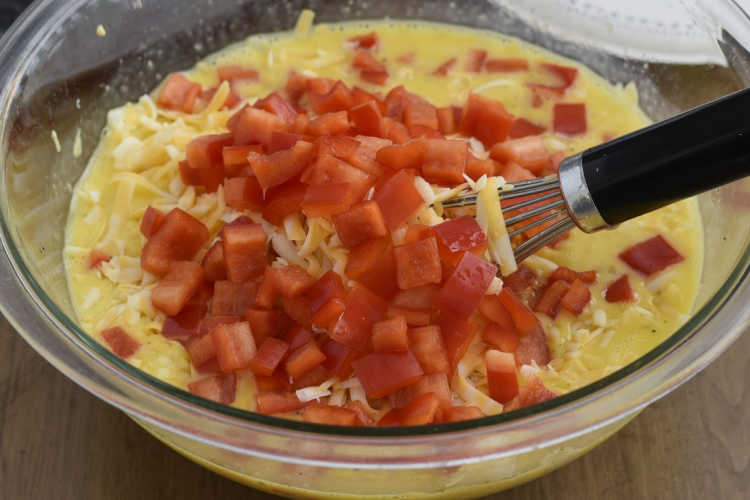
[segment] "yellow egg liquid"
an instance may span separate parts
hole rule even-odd
[[[331,78],[378,93],[401,84],[438,106],[463,105],[470,91],[502,102],[510,113],[547,127],[543,139],[550,150],[573,154],[649,124],[638,104],[635,86],[612,85],[579,63],[513,38],[489,32],[433,23],[388,21],[384,22],[322,24],[288,33],[255,36],[209,57],[184,74],[208,88],[218,85],[216,67],[234,64],[258,69],[260,80],[240,86],[241,93],[251,101],[283,87],[291,71]],[[65,262],[72,300],[82,327],[97,339],[101,330],[118,324],[143,345],[129,360],[135,366],[181,388],[198,377],[182,344],[164,338],[160,333],[164,316],[152,308],[149,295],[156,279],[140,270],[139,255],[145,240],[139,232],[140,219],[148,205],[167,210],[178,205],[204,222],[214,236],[222,226],[226,211],[221,194],[205,194],[182,185],[176,165],[184,158],[185,144],[201,134],[226,132],[225,123],[233,111],[217,111],[197,116],[157,110],[150,98],[111,111],[101,142],[74,191],[67,228]],[[598,276],[590,303],[578,318],[562,311],[554,321],[541,314],[553,360],[539,371],[546,385],[559,394],[585,385],[633,361],[663,341],[683,323],[691,311],[699,283],[702,255],[702,230],[696,200],[687,200],[630,221],[612,230],[586,236],[577,230],[554,249],[547,247],[526,262],[541,277],[559,265],[580,271],[596,269]],[[524,83],[557,84],[556,77],[538,66],[545,61],[579,68],[578,78],[559,101],[586,103],[588,130],[571,138],[552,133],[552,99],[544,99],[540,107],[532,107],[532,92]],[[660,233],[687,259],[646,279],[620,261],[616,255],[631,245]],[[354,51],[346,39],[375,29],[380,41],[374,56],[386,65],[390,75],[384,87],[364,83],[352,66]],[[526,58],[531,70],[505,73],[469,72],[464,68],[470,49],[487,49],[489,58]],[[626,272],[637,296],[636,304],[607,303],[602,296],[606,286]],[[255,409],[255,389],[252,374],[241,373],[234,407]],[[87,253],[97,247],[114,257],[99,270],[88,270]],[[457,63],[444,78],[431,74],[440,64],[455,56]],[[406,54],[414,54],[411,64],[399,61]]]

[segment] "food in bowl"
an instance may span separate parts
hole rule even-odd
[[[611,85],[584,66],[518,40],[491,33],[445,25],[396,21],[313,25],[305,13],[293,33],[256,36],[213,55],[188,72],[170,75],[153,95],[109,112],[106,132],[73,194],[66,240],[66,266],[71,294],[81,326],[139,369],[203,397],[252,411],[336,425],[419,425],[491,415],[541,402],[599,379],[653,348],[685,321],[695,299],[702,259],[702,234],[696,201],[686,200],[593,236],[574,231],[521,263],[514,262],[496,191],[507,183],[554,173],[561,158],[648,124],[633,86]],[[468,191],[479,194],[477,210],[444,210],[440,202]]]

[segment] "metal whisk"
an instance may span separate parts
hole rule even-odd
[[[588,233],[609,227],[683,199],[750,175],[750,89],[744,89],[686,112],[565,159],[560,163],[558,175],[517,182],[498,189],[506,224],[512,241],[521,234],[541,226],[542,230],[514,247],[514,256],[519,262],[576,226]],[[476,205],[476,195],[466,195],[443,202],[444,208]]]

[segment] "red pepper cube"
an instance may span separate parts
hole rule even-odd
[[[348,183],[331,183],[333,184],[313,185],[309,185],[302,203],[302,209],[304,214],[308,217],[316,217],[336,215],[347,211],[354,201],[356,195],[354,187]]]
[[[410,329],[408,331],[409,343],[410,349],[426,374],[439,373],[450,374],[450,364],[447,355],[445,346],[442,339],[441,330],[437,325],[428,326]]]
[[[267,337],[261,344],[250,363],[250,368],[253,373],[267,376],[271,376],[284,357],[285,357],[289,349],[289,344],[279,339],[271,337]]]
[[[236,177],[224,180],[224,196],[227,205],[236,210],[241,211],[245,210],[258,211],[262,210],[264,205],[263,200],[263,190],[256,177]]]
[[[377,61],[371,53],[363,50],[358,50],[355,55],[353,62],[353,67],[364,71],[376,73],[385,71],[385,66],[381,62]]]
[[[429,284],[440,284],[442,280],[442,270],[436,238],[430,237],[419,241],[396,247],[394,251],[396,262],[398,285],[401,290]]]
[[[486,295],[480,300],[479,309],[482,315],[505,330],[511,331],[515,331],[516,329],[514,322],[508,311],[500,300],[498,295]]]
[[[560,301],[560,305],[575,315],[579,315],[591,299],[591,293],[588,287],[580,280],[575,280],[571,285],[569,289]]]
[[[457,63],[457,58],[454,57],[449,59],[442,63],[434,70],[433,70],[431,74],[437,76],[446,76]]]
[[[302,417],[303,421],[319,424],[343,426],[352,426],[357,425],[358,419],[358,414],[353,410],[337,406],[324,405],[320,404],[306,406],[302,411]]]
[[[306,344],[298,348],[291,352],[285,363],[285,368],[290,377],[297,379],[325,361],[325,356],[316,343],[311,340]]]
[[[332,299],[346,299],[346,293],[341,276],[331,269],[318,279],[304,294],[310,302],[311,311],[316,312],[319,310]]]
[[[267,203],[262,213],[263,218],[269,222],[278,226],[282,225],[285,218],[292,214],[300,212],[301,208],[301,204],[306,192],[307,185],[294,183],[281,186],[276,189],[269,190],[266,194]]]
[[[234,145],[241,145],[256,144],[269,145],[273,131],[278,131],[285,130],[287,126],[282,119],[272,113],[252,107],[246,106],[239,111],[227,122],[227,127],[234,136]]]
[[[217,68],[217,74],[219,82],[230,81],[238,79],[247,80],[256,80],[260,77],[258,71],[254,69],[237,65],[227,65]]]
[[[572,85],[576,79],[578,74],[578,69],[573,67],[563,66],[551,63],[542,63],[540,66],[547,71],[558,77],[561,80],[560,87],[564,89]]]
[[[384,130],[381,112],[379,107],[375,101],[369,101],[362,104],[357,105],[348,110],[349,116],[356,133],[362,135],[380,137],[384,137]]]
[[[469,52],[465,67],[467,71],[477,73],[481,71],[488,54],[486,50],[480,49],[474,49]]]
[[[355,374],[360,381],[368,398],[378,398],[386,396],[402,388],[412,384],[424,375],[422,368],[411,352],[401,353],[373,353],[351,362]]]
[[[334,216],[333,219],[337,234],[344,245],[350,248],[356,247],[364,242],[384,237],[388,232],[382,213],[377,203],[371,200],[367,200],[359,203],[351,207],[348,211]]]
[[[438,130],[444,135],[448,135],[456,133],[457,129],[457,123],[455,122],[453,109],[450,107],[443,107],[441,108],[437,108],[437,115],[439,126]]]
[[[371,48],[378,43],[378,39],[377,35],[374,31],[366,34],[350,37],[347,41],[355,45],[355,47],[362,48]]]
[[[275,289],[284,297],[289,298],[293,298],[305,293],[308,289],[314,285],[316,281],[306,270],[299,266],[295,265],[289,265],[284,267],[270,268],[270,271],[273,275]]]
[[[210,333],[216,348],[216,356],[221,371],[226,372],[247,368],[256,353],[256,345],[249,324],[245,321],[228,324],[222,324],[215,327]]]
[[[506,165],[499,165],[499,169],[496,173],[496,175],[501,175],[508,183],[512,183],[536,178],[536,176],[530,171],[515,163],[510,163]]]
[[[130,336],[123,328],[118,326],[106,329],[100,332],[100,334],[112,351],[118,356],[125,359],[133,355],[140,348],[141,344]]]
[[[249,324],[257,345],[260,344],[269,337],[276,337],[287,331],[292,322],[283,311],[277,310],[264,310],[249,308],[245,314],[245,318]]]
[[[414,186],[414,175],[406,170],[400,170],[377,189],[375,191],[373,199],[379,206],[384,218],[387,228],[392,231],[396,229],[426,203]]]
[[[329,92],[322,94],[314,92],[309,92],[307,96],[310,106],[314,112],[318,115],[348,110],[354,106],[354,101],[351,90],[341,81],[337,81]]]
[[[270,144],[266,148],[266,152],[269,154],[275,153],[279,151],[291,149],[295,146],[297,142],[309,139],[309,137],[301,134],[282,131],[273,131]]]
[[[296,120],[298,113],[294,108],[282,95],[277,92],[272,92],[271,94],[255,102],[253,106],[255,108],[264,110],[277,116],[287,125],[292,125]]]
[[[158,231],[165,218],[165,214],[159,210],[150,206],[148,206],[141,220],[140,229],[141,233],[147,238],[149,238]]]
[[[658,235],[635,245],[620,253],[619,258],[625,262],[632,268],[646,275],[650,275],[660,271],[672,265],[682,262],[685,258],[661,235]]]
[[[401,409],[399,408],[393,408],[385,413],[380,419],[377,423],[377,427],[392,427],[401,425],[400,413]]]
[[[300,401],[294,392],[276,391],[259,394],[256,399],[258,412],[263,414],[270,415],[295,411],[302,408],[306,405]]]
[[[506,139],[514,121],[514,117],[508,113],[500,102],[475,94],[470,94],[465,105],[461,122],[459,129],[462,134],[475,137],[483,143],[486,149],[489,149],[497,143]]]
[[[275,272],[274,268],[267,266],[264,271],[256,296],[255,305],[260,308],[267,309],[273,308],[278,296],[278,292],[276,288]]]
[[[470,154],[467,159],[465,174],[475,181],[485,175],[488,177],[494,176],[497,169],[496,162],[491,159],[479,159]]]
[[[173,73],[167,79],[159,93],[156,103],[160,107],[189,113],[193,112],[192,106],[197,96],[201,91],[201,85],[191,81],[181,73]]]
[[[324,154],[330,155],[343,160],[350,158],[356,152],[360,145],[359,141],[353,138],[346,136],[324,136],[316,138],[315,142],[318,147],[318,155],[320,156]]]
[[[330,375],[326,369],[321,364],[299,377],[293,380],[292,389],[296,390],[308,387],[314,387],[318,386],[330,378]]]
[[[521,302],[514,292],[505,286],[497,296],[511,317],[515,326],[521,335],[525,335],[532,331],[539,325],[539,321],[530,309]]]
[[[228,324],[235,323],[242,320],[241,316],[231,315],[222,315],[218,316],[210,315],[205,317],[201,320],[198,335],[200,337],[205,337],[217,326],[221,324]]]
[[[260,155],[256,153],[251,153],[248,158],[250,164],[254,174],[263,190],[280,185],[298,176],[313,160],[315,156],[315,146],[307,141],[298,141],[293,148],[276,152],[269,155]]]
[[[321,348],[326,357],[323,365],[332,376],[336,376],[343,380],[349,377],[352,371],[351,364],[355,356],[355,351],[350,347],[335,341],[329,338],[323,344]]]
[[[386,116],[382,120],[384,136],[395,144],[400,145],[409,141],[411,137],[407,128],[400,122]]]
[[[629,280],[628,275],[624,274],[608,286],[605,295],[605,300],[608,302],[634,302],[635,298]]]
[[[407,325],[404,317],[397,317],[381,321],[373,324],[372,335],[372,341],[374,352],[403,352],[408,350],[409,344],[407,333]]]
[[[419,98],[409,100],[406,104],[403,111],[403,122],[409,129],[416,126],[424,127],[433,130],[439,130],[439,124],[436,107],[424,99]]]
[[[377,152],[376,157],[377,161],[386,166],[396,170],[403,169],[419,169],[423,163],[426,150],[426,144],[424,140],[414,140],[403,144],[384,147]]]
[[[534,309],[537,312],[545,314],[553,319],[556,318],[560,308],[560,304],[562,297],[566,295],[570,288],[570,284],[564,281],[553,281],[546,289]]]
[[[363,350],[369,347],[372,325],[385,317],[387,304],[379,297],[360,285],[355,285],[346,300],[346,309],[329,333],[330,338],[357,350]]]
[[[559,266],[549,276],[549,281],[563,280],[572,283],[576,280],[580,280],[587,284],[594,283],[597,277],[597,273],[595,270],[580,272],[578,272],[563,266]]]
[[[92,249],[89,253],[87,260],[87,267],[90,269],[94,269],[99,267],[103,262],[107,262],[111,260],[111,256],[104,252],[98,249]]]
[[[531,375],[526,381],[524,385],[520,388],[519,395],[519,406],[522,408],[534,405],[557,397],[558,395],[548,389],[537,375]]]
[[[587,131],[586,108],[585,103],[555,103],[553,110],[553,127],[554,131],[562,134],[571,135],[583,134]]]
[[[345,271],[348,277],[359,282],[371,291],[384,298],[389,299],[398,292],[396,263],[393,246],[390,238],[386,237],[378,240],[371,240],[356,247],[351,250]]]
[[[348,115],[346,111],[338,111],[340,112],[326,113],[317,117],[310,122],[307,128],[307,133],[313,136],[333,136],[346,134],[350,129],[350,125]]]
[[[205,274],[205,279],[212,282],[217,281],[226,280],[226,263],[224,257],[223,243],[219,241],[214,244],[205,255],[202,264]]]
[[[190,338],[198,335],[200,324],[207,311],[207,306],[204,304],[193,304],[187,303],[178,314],[166,318],[162,326],[162,335],[166,338],[185,341]]]
[[[294,351],[312,341],[313,339],[311,330],[300,325],[295,325],[284,334],[283,338],[290,346],[290,351]]]
[[[440,402],[436,394],[430,392],[417,397],[400,411],[400,422],[402,426],[410,426],[427,425],[433,423],[438,414]]]
[[[461,252],[469,251],[475,254],[483,254],[487,248],[488,242],[486,235],[479,225],[474,217],[468,216],[464,216],[448,220],[432,227],[431,228],[435,235],[440,248],[443,249],[454,256],[442,255],[443,258],[447,258],[453,260],[460,256]]]
[[[445,136],[438,131],[438,130],[427,127],[420,125],[414,125],[407,128],[410,137],[416,139],[420,138],[445,140]]]
[[[484,415],[478,407],[474,406],[454,406],[443,410],[442,415],[442,422],[447,423],[469,420],[483,417]]]
[[[360,78],[365,81],[369,82],[376,85],[384,85],[388,78],[389,74],[386,70],[364,70],[364,69],[360,71]]]
[[[305,171],[301,177],[302,182],[312,185],[325,185],[335,183],[348,183],[353,189],[352,201],[356,202],[362,199],[366,192],[370,188],[374,181],[372,176],[348,163],[328,154],[320,154],[314,164]]]
[[[514,355],[495,350],[488,350],[485,354],[485,359],[487,370],[487,377],[489,389],[489,394],[491,398],[503,404],[508,403],[519,394],[519,387]]]
[[[209,334],[189,341],[186,345],[186,349],[194,367],[200,368],[210,361],[216,359],[216,348],[213,339],[213,337]]]
[[[448,361],[454,371],[460,361],[466,353],[474,338],[480,332],[480,324],[476,319],[469,317],[468,319],[455,316],[455,314],[449,312],[445,313],[441,312],[438,322],[443,340]]]
[[[238,167],[249,165],[247,158],[250,153],[263,153],[263,147],[260,145],[247,145],[243,146],[227,146],[222,149],[222,159],[224,166],[228,173],[236,171]]]
[[[214,283],[213,295],[211,302],[211,316],[244,316],[247,310],[254,305],[255,300],[258,288],[257,282],[248,282],[238,283],[222,280]]]
[[[235,373],[225,373],[211,376],[189,383],[187,387],[190,392],[204,398],[223,404],[228,405],[234,402],[236,395],[237,377]]]
[[[486,343],[503,352],[514,353],[517,349],[520,342],[520,337],[514,330],[510,330],[492,322],[485,327],[482,337]]]
[[[509,133],[509,139],[517,139],[529,136],[535,136],[543,133],[546,129],[545,127],[535,124],[524,118],[518,118],[514,121]]]
[[[425,139],[425,153],[423,158],[422,173],[426,180],[434,183],[452,185],[464,182],[463,176],[466,166],[468,155],[468,142],[457,140]]]
[[[345,301],[339,298],[332,298],[319,309],[312,314],[311,320],[313,325],[320,328],[328,329],[333,327],[343,313],[346,307]]]
[[[205,135],[195,138],[186,145],[186,160],[191,168],[200,170],[218,168],[223,169],[223,151],[224,147],[233,145],[233,138],[231,134],[221,134],[219,135]]]
[[[401,291],[394,297],[393,302],[394,306],[405,307],[415,309],[434,309],[437,303],[437,300],[440,294],[440,288],[436,285],[428,285]]]
[[[520,337],[519,344],[515,352],[515,355],[518,365],[530,365],[535,363],[539,366],[543,366],[549,363],[551,358],[544,331],[540,323],[530,332]]]
[[[222,240],[223,238],[224,253],[227,269],[227,273],[229,280],[237,283],[247,281],[260,276],[263,272],[267,263],[266,235],[260,224],[244,224],[233,226],[224,226]]]
[[[389,397],[392,404],[395,408],[403,408],[416,398],[425,394],[432,393],[437,397],[440,408],[444,410],[452,406],[452,392],[450,388],[447,375],[443,373],[435,373],[433,374],[427,374],[414,383],[396,392]]]
[[[157,232],[153,234],[144,246],[141,255],[141,265],[143,269],[158,276],[164,276],[169,270],[170,266],[173,262],[191,259],[203,246],[209,238],[209,234],[205,225],[194,217],[176,207],[167,214]]]
[[[485,62],[485,67],[486,71],[491,73],[496,72],[508,72],[529,71],[529,64],[526,59],[516,58],[496,58],[494,59],[490,59]]]
[[[550,155],[541,137],[536,135],[504,141],[496,144],[490,151],[490,156],[494,159],[504,164],[515,163],[528,170],[533,173],[538,174],[549,167],[551,163]]]
[[[169,271],[157,284],[151,291],[151,300],[154,307],[170,316],[178,314],[193,295],[198,291],[204,280],[204,271],[199,263],[191,261],[180,261],[172,264]]]
[[[467,318],[479,305],[492,280],[497,275],[497,267],[472,253],[466,252],[451,275],[447,278],[442,287],[438,300],[438,308],[443,312],[449,312],[459,318]]]
[[[312,326],[312,312],[308,300],[303,296],[299,296],[291,298],[281,296],[281,305],[284,312],[293,320],[299,324],[308,328]]]
[[[400,316],[405,318],[407,325],[412,327],[417,326],[426,326],[430,324],[432,317],[431,311],[427,309],[418,309],[408,308],[389,304],[387,312],[387,317],[392,318]]]

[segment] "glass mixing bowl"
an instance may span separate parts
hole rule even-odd
[[[698,197],[705,229],[705,262],[697,306],[686,324],[660,346],[602,380],[538,406],[472,421],[412,428],[342,428],[308,424],[259,415],[215,404],[163,383],[115,357],[78,328],[68,296],[62,259],[64,230],[71,191],[102,131],[106,110],[149,92],[168,72],[188,68],[205,55],[254,33],[290,29],[302,8],[313,8],[319,21],[394,18],[440,21],[505,32],[580,60],[613,82],[636,82],[645,112],[655,121],[747,85],[750,80],[750,21],[734,1],[660,2],[652,9],[676,8],[681,17],[666,23],[655,17],[619,13],[645,2],[509,1],[353,1],[121,0],[39,0],[19,19],[0,44],[0,136],[2,140],[1,238],[5,258],[0,259],[1,309],[21,335],[56,368],[95,395],[126,412],[164,442],[197,461],[235,479],[275,493],[301,497],[479,496],[526,481],[576,458],[618,430],[644,407],[692,377],[725,350],[749,324],[750,190],[741,181]],[[74,154],[74,138],[81,134],[81,154]]]

